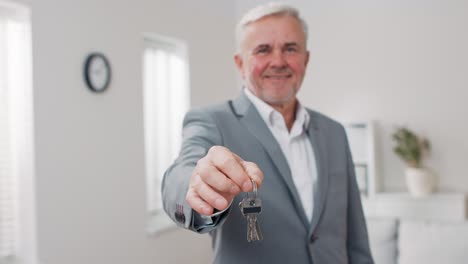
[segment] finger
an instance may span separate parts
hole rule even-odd
[[[252,189],[252,185],[250,179],[244,169],[240,162],[241,160],[239,157],[226,148],[220,146],[216,146],[211,148],[208,155],[209,155],[213,165],[216,167],[224,174],[239,186],[243,191],[247,191]]]
[[[235,159],[240,163],[244,161],[242,158],[235,153],[233,152],[231,152]]]
[[[207,203],[198,195],[196,193],[193,189],[189,189],[188,193],[187,191],[186,202],[189,204],[192,209],[199,213],[203,215],[211,215],[213,212],[213,207],[211,206]]]
[[[222,195],[215,191],[209,186],[206,183],[202,182],[197,186],[197,193],[201,198],[202,199],[212,207],[217,209],[221,211],[222,210],[226,209],[228,205],[228,202]]]
[[[258,189],[261,185],[263,181],[264,176],[263,173],[258,166],[258,165],[252,162],[246,161],[241,158],[241,157],[234,153],[233,154],[236,159],[240,162],[244,169],[244,170],[250,178],[256,182]],[[254,188],[252,186],[252,188],[248,190],[250,191]]]
[[[237,194],[240,192],[240,189],[235,182],[234,182],[221,172],[215,167],[210,166],[201,170],[198,172],[199,176],[202,180],[204,182],[217,191],[226,193]]]
[[[261,185],[263,181],[264,177],[263,173],[258,166],[258,165],[252,162],[245,161],[241,161],[243,162],[241,163],[244,169],[250,178],[256,182],[258,188],[260,188]]]

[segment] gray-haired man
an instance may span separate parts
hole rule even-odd
[[[214,263],[313,263],[318,264],[373,263],[368,243],[368,237],[350,151],[343,127],[338,123],[317,112],[307,109],[297,100],[296,95],[301,86],[309,58],[306,46],[307,24],[300,18],[297,10],[289,6],[278,4],[269,4],[250,10],[239,23],[236,31],[238,46],[235,62],[244,82],[244,89],[238,98],[220,105],[190,111],[184,120],[183,141],[182,149],[178,158],[165,174],[162,190],[165,210],[178,225],[200,233],[210,232],[213,240],[214,254]],[[265,236],[262,242],[249,243],[246,238],[246,222],[237,205],[244,197],[238,193],[252,191],[252,179],[260,188],[259,195],[264,206],[257,220]]]

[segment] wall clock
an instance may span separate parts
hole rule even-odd
[[[111,69],[110,64],[108,60],[104,54],[95,52],[94,53],[90,53],[87,57],[85,61],[84,68],[84,77],[86,84],[91,91],[99,93],[105,91],[108,87],[110,83],[111,77]]]

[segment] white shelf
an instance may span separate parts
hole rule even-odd
[[[435,193],[425,197],[416,198],[407,193],[378,193],[371,197],[362,199],[363,206],[366,217],[379,217],[418,220],[430,220],[453,221],[466,221],[468,212],[467,199],[467,195],[463,193]]]

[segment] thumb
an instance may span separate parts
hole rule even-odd
[[[256,183],[258,189],[261,185],[263,181],[264,176],[263,173],[258,166],[258,165],[252,162],[244,161],[241,162],[241,163],[245,171],[250,178]]]

